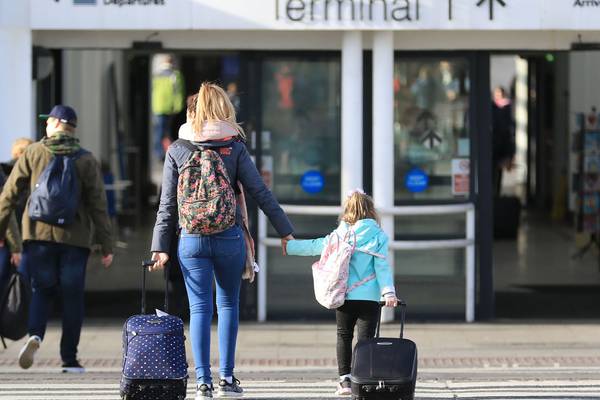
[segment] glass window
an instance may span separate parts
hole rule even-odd
[[[261,141],[264,173],[270,175],[272,190],[281,203],[322,204],[338,204],[340,189],[340,140],[341,135],[340,84],[340,64],[339,57],[308,60],[300,58],[268,59],[264,61],[262,69],[263,76],[262,91],[262,128]]]
[[[465,253],[464,249],[438,249],[426,251],[412,250],[395,251],[395,284],[396,290],[400,297],[406,301],[410,315],[417,315],[421,318],[437,318],[441,317],[463,319],[465,314]],[[399,309],[396,309],[396,317],[400,318]]]
[[[319,256],[312,257],[306,256],[283,256],[280,247],[269,247],[267,253],[268,260],[267,279],[268,283],[267,296],[267,316],[268,320],[283,319],[334,319],[335,315],[317,303],[314,296],[312,272],[312,264],[319,259]],[[337,216],[311,216],[289,215],[295,229],[294,235],[298,238],[312,239],[325,236],[333,231],[337,225]],[[269,224],[269,236],[277,237],[276,233]]]
[[[396,202],[420,200],[443,200],[466,199],[469,194],[469,143],[468,120],[469,86],[468,59],[434,59],[410,60],[397,57],[395,61],[394,82],[395,105],[394,103],[395,198]]]
[[[437,215],[410,215],[396,216],[394,219],[396,240],[431,240],[444,239],[465,238],[465,233],[466,215],[464,212],[459,214]]]

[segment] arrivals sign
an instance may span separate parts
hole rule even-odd
[[[30,0],[30,20],[32,29],[109,29],[243,30],[414,30],[600,30],[600,0],[228,0],[224,1],[208,0]]]

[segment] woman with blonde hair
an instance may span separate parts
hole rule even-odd
[[[244,131],[237,122],[234,108],[225,91],[215,84],[203,83],[199,90],[195,107],[188,108],[191,121],[180,129],[180,138],[170,146],[165,157],[161,198],[151,246],[154,269],[161,269],[168,260],[169,245],[178,225],[181,230],[178,248],[179,259],[187,291],[190,308],[190,336],[195,365],[197,384],[196,400],[205,400],[215,397],[241,397],[243,391],[233,373],[239,318],[239,294],[246,257],[246,250],[242,230],[242,217],[240,207],[234,201],[239,181],[262,209],[282,239],[282,245],[292,238],[293,227],[271,192],[265,185],[244,144]],[[210,370],[210,329],[213,312],[212,286],[216,278],[220,381],[215,391]]]

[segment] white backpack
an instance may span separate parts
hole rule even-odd
[[[356,235],[350,228],[343,239],[335,230],[330,236],[327,243],[324,247],[319,260],[312,265],[315,297],[319,304],[329,309],[335,309],[343,305],[347,293],[364,284],[376,278],[375,272],[348,288],[349,266],[351,257],[354,252],[359,251],[380,258],[384,258],[386,256],[361,249],[356,248]]]

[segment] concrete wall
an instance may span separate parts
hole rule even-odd
[[[31,67],[32,49],[31,45],[32,35],[29,26],[29,0],[21,0],[17,1],[0,1],[0,53],[2,57],[0,64],[0,109],[4,115],[0,119],[0,161],[6,161],[10,159],[10,150],[15,139],[22,137],[29,137],[34,138],[33,91],[32,86]]]

